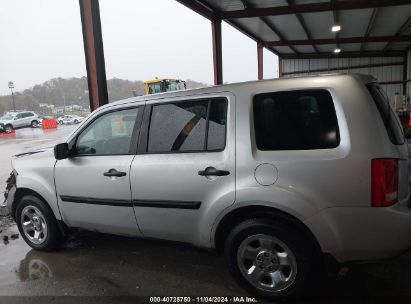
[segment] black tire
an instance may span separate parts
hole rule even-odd
[[[57,122],[61,125],[65,124],[64,123],[62,120],[60,120]]]
[[[80,122],[78,120],[74,120],[74,123],[77,124]]]
[[[63,240],[63,236],[57,221],[53,213],[49,207],[44,201],[37,197],[32,195],[27,195],[22,197],[18,203],[16,210],[15,217],[18,228],[21,235],[28,245],[34,249],[41,251],[52,251],[60,246]],[[24,231],[22,225],[22,213],[26,207],[31,208],[36,208],[40,211],[45,223],[47,228],[47,232],[46,236],[42,242],[37,244],[31,240],[29,238]]]
[[[265,219],[250,219],[241,223],[230,232],[225,243],[225,256],[228,266],[230,272],[238,284],[243,288],[255,296],[268,299],[287,297],[298,297],[312,294],[313,289],[318,282],[322,273],[319,261],[320,255],[313,243],[309,240],[297,229],[292,225],[280,221],[276,221]],[[275,238],[285,244],[295,257],[296,267],[295,276],[290,285],[282,290],[277,291],[273,290],[269,291],[260,285],[256,286],[247,280],[241,271],[237,257],[238,252],[241,244],[244,240],[252,238],[258,235],[267,235]]]
[[[14,130],[13,129],[12,125],[9,124],[4,127],[5,133],[9,134],[10,133]]]
[[[31,128],[37,128],[38,126],[38,121],[34,120],[31,122]]]

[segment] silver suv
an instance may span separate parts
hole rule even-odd
[[[22,112],[18,112],[8,113],[1,117],[0,118],[0,132],[11,133],[15,129],[24,128],[28,127],[37,128],[39,124],[40,119],[38,115],[33,112],[29,111]]]
[[[82,122],[65,143],[55,146],[54,150],[42,150],[15,156],[12,162],[14,170],[8,182],[6,203],[26,242],[37,250],[53,250],[59,245],[68,228],[74,227],[121,235],[162,239],[185,242],[224,253],[231,273],[239,284],[254,295],[268,297],[299,295],[308,291],[324,269],[329,257],[340,263],[376,260],[398,255],[411,246],[411,210],[408,204],[409,188],[407,163],[408,153],[401,126],[381,88],[372,77],[356,75],[329,75],[325,76],[250,82],[131,98],[101,107]]]

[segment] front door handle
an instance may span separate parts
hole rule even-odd
[[[108,172],[104,172],[103,175],[109,177],[122,177],[127,175],[126,172],[122,172],[118,171],[115,169],[112,169],[108,170]]]
[[[217,169],[213,167],[209,167],[204,170],[198,171],[198,175],[203,176],[226,176],[230,174],[230,172],[226,170],[217,170]]]

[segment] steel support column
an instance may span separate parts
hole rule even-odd
[[[108,98],[105,65],[100,16],[98,0],[79,0],[84,45],[89,93],[90,107],[91,111],[92,111],[103,105],[108,103]]]
[[[261,44],[257,44],[257,52],[258,70],[258,80],[263,80],[263,46]]]
[[[212,39],[213,55],[214,77],[214,84],[217,85],[223,84],[223,80],[222,59],[222,44],[221,23],[221,19],[215,19],[211,21],[212,29]]]
[[[283,77],[283,73],[282,58],[280,57],[278,57],[278,62],[279,74],[279,78],[282,78]]]
[[[403,84],[402,90],[403,95],[407,95],[407,73],[408,61],[408,57],[407,53],[405,53],[403,61],[403,79],[404,83]]]

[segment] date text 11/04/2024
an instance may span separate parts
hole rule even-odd
[[[252,297],[235,296],[233,297],[150,297],[150,303],[257,303],[257,299]]]

